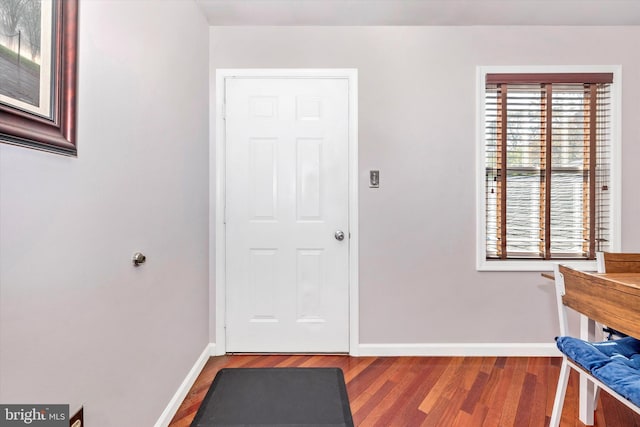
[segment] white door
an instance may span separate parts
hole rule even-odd
[[[348,80],[339,78],[238,78],[225,78],[226,204],[226,342],[228,352],[349,352],[349,321],[348,114]]]

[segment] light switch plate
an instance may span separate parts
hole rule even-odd
[[[372,188],[379,188],[379,184],[380,176],[379,170],[370,170],[369,179],[369,187]]]

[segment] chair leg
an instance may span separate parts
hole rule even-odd
[[[586,375],[581,373],[580,377],[579,398],[579,420],[587,426],[591,426],[594,425],[594,415],[596,399],[596,391],[598,388]]]
[[[601,388],[596,385],[594,385],[593,407],[594,412],[596,410],[597,410],[598,401]]]
[[[561,415],[569,378],[570,368],[567,362],[566,357],[563,357],[555,398],[551,417],[549,427],[559,427],[560,423]]]

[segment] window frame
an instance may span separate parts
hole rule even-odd
[[[486,260],[486,225],[485,174],[486,170],[485,159],[485,95],[487,74],[500,73],[528,74],[533,73],[613,73],[613,82],[610,87],[611,101],[611,171],[610,182],[611,186],[610,201],[610,252],[620,252],[621,222],[621,101],[622,71],[620,65],[600,65],[596,66],[477,66],[476,73],[476,218],[477,222],[476,231],[476,271],[551,271],[557,262],[582,270],[596,270],[596,260],[568,260],[512,259],[502,260],[498,259]]]

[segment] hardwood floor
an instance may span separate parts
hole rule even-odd
[[[355,426],[459,426],[463,427],[528,426],[534,427],[548,425],[553,403],[561,359],[540,357],[368,357],[292,355],[230,355],[210,358],[206,365],[171,422],[170,427],[189,426],[217,371],[226,367],[338,367],[343,369]],[[595,426],[624,427],[640,426],[640,416],[602,392],[598,405]],[[572,371],[562,416],[562,426],[584,426],[578,421],[577,410],[578,376]]]

